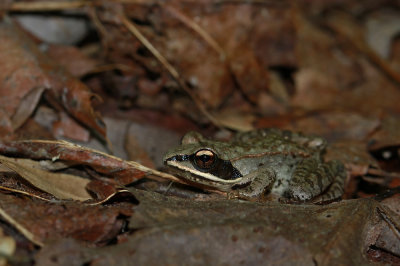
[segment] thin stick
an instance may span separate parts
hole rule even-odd
[[[104,1],[90,0],[78,0],[76,1],[56,1],[58,2],[50,1],[24,2],[16,2],[12,3],[8,6],[6,6],[5,10],[8,11],[20,12],[23,11],[35,12],[36,11],[40,12],[45,11],[53,11],[71,9],[76,9],[89,6],[96,6],[103,5]],[[128,3],[137,4],[149,5],[157,3],[157,1],[143,0],[108,0],[111,2],[125,4],[123,3],[130,4]]]
[[[32,12],[53,11],[71,9],[76,9],[88,6],[93,6],[102,5],[104,1],[88,0],[78,0],[76,1],[56,1],[58,2],[50,1],[24,2],[14,2],[2,9],[0,6],[0,10],[12,11],[16,12],[27,11]],[[283,4],[279,1],[255,0],[217,0],[212,4],[227,4],[231,3],[242,4]],[[163,1],[157,0],[109,0],[109,2],[124,4],[137,4],[150,5],[159,4],[163,5]],[[187,0],[183,2],[192,3],[198,3],[198,0]]]
[[[126,163],[134,168],[147,174],[151,174],[154,175],[159,176],[166,179],[180,183],[183,181],[174,176],[170,174],[166,173],[150,168],[149,168],[134,161],[126,161]]]
[[[168,61],[150,42],[124,14],[118,16],[123,23],[131,32],[153,55],[164,67],[170,74],[184,91],[190,96],[200,111],[211,123],[220,128],[222,127],[218,120],[211,115],[206,109],[205,107],[192,91],[188,88],[180,76],[178,72]],[[39,2],[20,2],[12,3],[10,7],[6,10],[13,11],[42,11],[57,10],[81,8],[87,6],[93,6],[101,4],[102,2],[81,0],[82,1],[54,2],[47,1]],[[189,25],[197,32],[225,59],[225,54],[222,48],[202,29],[196,24],[191,22],[182,15],[180,15],[181,19],[184,19],[188,25]],[[142,0],[114,0],[114,2],[121,3],[149,3]],[[178,12],[174,12],[178,15]]]
[[[93,5],[96,1],[79,0],[81,1],[74,1],[56,2],[52,1],[32,2],[15,2],[10,5],[7,9],[9,11],[52,11],[57,10],[74,9],[81,8],[87,6]]]
[[[0,207],[0,217],[1,215],[3,219],[13,226],[29,240],[35,244],[42,247],[44,245],[41,241],[37,240],[35,236],[28,230],[23,226],[20,224],[6,212],[2,209]]]
[[[179,183],[187,185],[192,185],[189,183],[185,182],[185,180],[178,178],[170,174],[163,172],[144,166],[137,162],[133,161],[126,161],[126,163],[133,167],[133,168],[141,171],[147,174],[150,174],[161,177],[164,179],[170,180]],[[226,192],[223,192],[215,189],[209,188],[205,188],[205,190],[219,194],[226,195]],[[150,176],[147,176],[147,178],[152,179],[159,181],[159,179],[154,178]]]

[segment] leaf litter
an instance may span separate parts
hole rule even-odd
[[[13,229],[6,232],[16,241],[17,252],[7,235],[2,241],[11,247],[5,251],[8,262],[15,262],[19,250],[25,250],[29,258],[23,264],[55,265],[106,264],[246,264],[367,264],[399,263],[399,146],[398,142],[399,108],[399,61],[395,28],[391,27],[385,50],[373,50],[379,46],[377,39],[369,39],[367,28],[377,13],[384,17],[389,4],[351,1],[340,3],[315,0],[310,2],[236,1],[94,1],[90,2],[77,0],[68,2],[10,1],[0,6],[2,14],[0,55],[4,63],[0,70],[0,163],[0,215],[2,221]],[[324,136],[330,143],[325,158],[339,159],[345,163],[349,176],[343,201],[325,205],[261,203],[226,200],[223,194],[201,191],[169,181],[181,182],[172,176],[139,164],[156,165],[146,153],[150,147],[155,151],[166,143],[164,131],[171,130],[178,136],[191,129],[228,140],[233,135],[228,129],[242,131],[262,127],[277,127]],[[13,13],[59,11],[61,19],[67,9],[73,14],[86,15],[94,30],[80,44],[60,46],[44,44],[38,36],[34,38],[13,21]],[[107,137],[116,125],[106,129],[98,110],[110,120],[124,119],[126,128],[136,128],[135,132],[115,131],[117,143],[127,149],[124,153],[139,162],[128,161],[108,154],[113,144]],[[85,142],[96,138],[106,146],[103,152],[65,142],[63,138]],[[161,134],[148,144],[133,134],[147,134],[140,124],[154,125]]]

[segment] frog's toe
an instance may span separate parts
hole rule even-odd
[[[289,190],[289,194],[290,198],[296,201],[306,201],[311,200],[312,197],[310,196],[313,195],[309,192],[308,192],[301,188],[292,188]]]
[[[232,191],[227,193],[227,198],[230,199],[234,199],[239,198],[239,194],[238,191]]]

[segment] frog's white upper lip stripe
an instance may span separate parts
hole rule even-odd
[[[237,178],[232,180],[225,180],[217,177],[209,173],[202,172],[192,168],[189,168],[179,164],[177,161],[169,160],[167,162],[168,166],[169,165],[187,172],[189,172],[207,179],[218,182],[225,183],[236,183],[242,179],[242,177]]]

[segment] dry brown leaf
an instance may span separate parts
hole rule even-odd
[[[297,46],[299,70],[296,74],[295,79],[296,91],[292,99],[292,104],[307,110],[345,109],[354,111],[361,115],[376,116],[382,112],[399,112],[398,100],[400,96],[400,91],[397,85],[387,76],[394,76],[393,71],[383,59],[379,59],[373,51],[369,48],[365,50],[366,44],[364,36],[364,29],[355,23],[355,19],[341,11],[330,13],[329,23],[325,14],[320,20],[310,19],[306,13],[297,16],[298,20],[296,24],[298,36]],[[369,57],[374,59],[367,61],[365,56]],[[327,26],[332,30],[327,30]]]
[[[366,140],[370,134],[374,132],[379,127],[380,123],[379,118],[363,116],[356,112],[342,111],[329,111],[327,112],[320,112],[312,113],[307,116],[301,117],[291,121],[291,123],[284,128],[289,130],[300,131],[307,134],[317,134],[324,137],[329,140]]]
[[[172,180],[176,181],[179,180],[170,175],[158,171],[144,166],[134,161],[126,161],[114,156],[95,150],[64,141],[34,140],[30,140],[28,141],[16,141],[0,143],[0,154],[11,155],[14,157],[19,157],[30,158],[39,160],[44,159],[56,161],[56,160],[89,166],[96,171],[100,173],[108,176],[113,179],[116,183],[124,185],[131,183],[143,177],[145,173],[149,173],[160,176],[168,177]]]
[[[352,176],[358,176],[365,175],[370,167],[378,168],[378,164],[376,160],[368,153],[365,142],[354,140],[342,140],[333,143],[327,148],[327,152],[325,155],[325,160],[331,160],[335,159],[344,162],[349,171]]]
[[[15,112],[15,113],[12,117],[12,125],[14,130],[18,129],[28,118],[32,113],[36,107],[45,89],[44,87],[38,87],[32,89],[24,96]]]
[[[352,14],[341,11],[335,10],[331,12],[324,17],[324,21],[336,34],[339,39],[346,41],[361,53],[373,64],[386,76],[398,84],[400,83],[400,76],[395,70],[391,68],[390,64],[384,59],[380,56],[367,44],[365,36],[365,28],[360,26],[362,25]]]
[[[369,150],[375,150],[380,149],[386,147],[392,147],[400,145],[400,117],[396,115],[388,115],[382,119],[382,124],[380,128],[374,132],[370,139],[371,140],[369,144]]]
[[[98,136],[104,138],[105,134],[105,127],[99,114],[94,111],[92,107],[93,93],[81,82],[73,77],[41,52],[35,43],[18,28],[14,25],[10,19],[6,18],[0,22],[0,60],[2,63],[0,66],[0,105],[13,123],[14,130],[22,125],[34,110],[38,103],[44,90],[45,90],[45,95],[54,108],[63,109],[84,125],[98,134]]]
[[[81,77],[87,74],[93,70],[97,63],[95,60],[90,58],[75,46],[71,46],[51,44],[48,48],[47,54],[61,65],[71,73],[75,77]]]
[[[11,195],[0,193],[0,215],[20,232],[35,244],[42,246],[46,244],[48,240],[62,238],[73,238],[94,243],[99,243],[103,241],[108,241],[116,236],[120,232],[123,222],[117,218],[121,213],[127,216],[132,215],[132,203],[125,203],[115,204],[111,206],[93,205],[82,204],[75,201],[53,202],[51,203],[33,199],[21,198]]]
[[[1,107],[0,110],[0,122],[1,120],[0,127],[0,131],[3,136],[11,135],[11,134],[13,131],[12,123],[8,112],[3,109],[3,107]]]
[[[69,199],[81,201],[86,201],[92,198],[85,188],[90,181],[91,180],[68,174],[58,173],[54,173],[42,170],[39,162],[27,159],[21,159],[9,158],[4,156],[0,156],[0,162],[4,165],[16,172],[22,177],[38,188],[53,195],[59,199]]]
[[[52,201],[57,199],[54,196],[46,192],[40,190],[29,182],[13,171],[1,164],[2,167],[6,168],[6,170],[0,173],[0,189],[11,192],[25,195],[47,201]]]
[[[111,184],[102,180],[92,180],[87,186],[87,190],[91,192],[94,196],[95,194],[95,199],[91,201],[86,202],[87,204],[92,205],[97,205],[102,204],[110,200],[117,198],[129,198],[133,199],[133,197],[129,191],[123,188],[119,187],[117,187],[113,184]]]
[[[239,131],[247,131],[255,129],[254,125],[255,117],[256,116],[251,113],[247,113],[239,112],[235,110],[231,109],[227,109],[220,112],[216,115],[215,116],[216,118],[224,127]]]
[[[60,119],[52,124],[53,126],[53,134],[56,138],[60,138],[65,137],[69,139],[78,141],[83,142],[88,142],[90,138],[90,133],[87,129],[82,127],[77,121],[71,118],[68,114],[64,112],[60,112],[59,117],[61,118]]]
[[[364,199],[343,201],[324,206],[312,205],[283,205],[279,203],[271,203],[263,205],[246,202],[219,200],[202,201],[185,200],[173,197],[166,197],[157,193],[135,190],[131,191],[140,202],[130,220],[129,227],[136,231],[125,238],[124,242],[98,249],[86,248],[76,242],[66,241],[59,241],[39,251],[36,258],[38,264],[58,265],[50,260],[57,257],[58,263],[67,264],[72,260],[78,265],[89,262],[93,264],[130,264],[133,260],[136,265],[156,265],[161,259],[166,265],[195,264],[200,261],[220,265],[236,265],[238,261],[245,265],[314,265],[368,265],[372,264],[367,257],[366,251],[376,243],[376,236],[380,234],[380,228],[374,226],[383,220],[383,226],[388,227],[381,213],[392,219],[398,219],[398,215],[387,212],[385,206],[373,199]]]
[[[156,8],[150,8],[132,3],[124,6],[124,13],[135,22],[139,20],[145,23],[135,23],[136,27],[179,73],[179,75],[189,83],[194,92],[207,106],[216,107],[225,102],[226,98],[231,96],[233,92],[238,86],[250,101],[256,102],[259,93],[268,91],[268,68],[272,66],[288,65],[293,66],[296,59],[293,42],[295,37],[292,10],[286,6],[265,4],[257,5],[248,4],[240,5],[233,5],[226,3],[217,6],[211,5],[207,2],[195,2],[189,7],[183,2],[162,3]],[[104,40],[109,45],[108,56],[113,62],[126,64],[132,67],[134,73],[139,80],[143,78],[148,79],[146,72],[156,73],[160,76],[161,86],[167,82],[160,68],[160,64],[156,63],[153,57],[142,53],[143,47],[136,38],[127,35],[124,28],[110,20],[110,9],[98,13],[101,26],[97,25],[104,35]],[[132,55],[131,60],[124,55]],[[141,71],[144,65],[146,71]]]
[[[132,134],[126,134],[125,141],[125,146],[127,147],[126,151],[129,159],[140,163],[146,166],[147,167],[154,168],[154,163],[149,156],[149,155],[146,151],[142,146],[138,139]]]
[[[111,155],[95,150],[64,141],[33,140],[27,141],[15,141],[0,143],[0,154],[10,155],[14,157],[19,157],[30,158],[39,160],[44,159],[55,161],[62,161],[89,166],[97,172],[110,177],[109,182],[117,183],[119,185],[125,185],[133,182],[141,178],[146,174],[150,174],[164,178],[176,182],[184,183],[184,181],[172,175],[149,168],[133,161],[126,161]],[[149,178],[153,178],[157,180],[158,178],[150,175]]]
[[[2,218],[3,219],[14,227],[23,235],[29,240],[35,244],[39,246],[43,246],[43,243],[35,236],[25,227],[19,223],[4,210],[0,206],[0,215]]]

